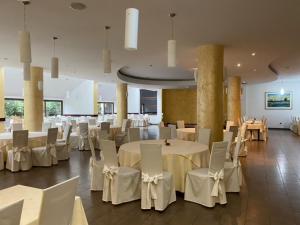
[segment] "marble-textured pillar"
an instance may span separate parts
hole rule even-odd
[[[94,110],[94,115],[98,115],[99,111],[98,102],[98,97],[99,93],[98,84],[95,80],[94,82],[93,89],[93,102],[94,108],[93,112]]]
[[[224,56],[224,48],[222,45],[218,45],[208,44],[199,47],[198,52],[198,68],[197,91],[197,124],[199,128],[211,128],[211,141],[214,142],[223,140],[223,126],[224,122],[223,107],[223,78]]]
[[[24,81],[24,127],[30,131],[41,131],[42,127],[43,119],[43,68],[39,67],[31,67],[31,80],[29,81]]]
[[[0,118],[5,118],[5,103],[4,90],[4,86],[5,72],[4,68],[0,68]],[[0,132],[4,132],[5,130],[5,126],[4,121],[1,121],[0,124]]]
[[[239,122],[239,120],[241,117],[241,78],[238,76],[229,76],[228,79],[228,87],[227,96],[228,94],[227,101],[227,120],[231,121],[235,121],[234,122],[237,126]]]
[[[123,119],[127,119],[127,112],[128,114],[127,107],[128,107],[127,102],[128,93],[127,92],[127,84],[125,83],[120,83],[120,81],[117,85],[117,123],[120,127],[122,124]]]
[[[224,123],[227,119],[227,86],[224,86],[223,89],[223,113],[224,117],[223,117],[224,119]]]

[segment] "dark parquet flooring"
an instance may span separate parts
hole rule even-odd
[[[209,209],[199,205],[183,201],[183,194],[177,193],[177,201],[168,207],[164,212],[144,211],[140,209],[140,201],[137,201],[116,206],[101,202],[102,192],[89,192],[89,164],[90,152],[80,152],[76,151],[72,152],[70,161],[59,162],[59,165],[49,168],[34,168],[27,172],[12,173],[8,171],[0,171],[0,190],[18,184],[42,188],[48,187],[76,175],[80,175],[80,183],[78,189],[78,194],[82,199],[88,220],[90,225],[293,225],[300,224],[300,137],[295,136],[291,132],[282,130],[270,130],[269,135],[269,140],[267,143],[254,141],[248,144],[249,153],[247,157],[241,159],[245,179],[245,183],[240,194],[228,194],[228,204],[224,206],[217,205],[214,209]],[[152,127],[148,131],[144,131],[143,135],[145,139],[152,139],[156,138],[157,134],[156,128]]]

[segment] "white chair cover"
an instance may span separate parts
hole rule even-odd
[[[178,129],[185,128],[185,122],[183,120],[179,120],[178,122],[177,120],[177,127]]]
[[[154,206],[156,210],[162,211],[171,203],[176,201],[176,196],[174,183],[172,174],[168,172],[164,172],[162,168],[162,152],[161,145],[153,144],[141,144],[140,148],[141,150],[141,157],[142,179],[142,184],[141,209],[150,209]]]
[[[43,194],[40,213],[39,218],[39,225],[70,225],[72,220],[76,190],[78,183],[79,177],[75,177],[71,179],[51,187],[43,190]]]
[[[162,139],[171,139],[171,128],[169,127],[160,127],[159,130],[159,138]]]
[[[88,127],[88,123],[84,123],[86,122],[83,123],[79,123],[79,150],[90,150],[89,142],[88,141],[89,131]]]
[[[101,130],[106,131],[109,135],[110,131],[110,124],[111,126],[110,122],[102,122],[101,125]]]
[[[99,191],[103,190],[103,177],[102,170],[103,172],[104,163],[102,160],[98,160],[96,156],[94,145],[92,140],[91,137],[88,137],[89,142],[92,156],[91,155],[89,167],[90,179],[90,190],[95,191]]]
[[[59,162],[57,160],[56,145],[58,130],[58,128],[52,128],[48,129],[47,139],[47,143],[46,146],[38,147],[32,149],[32,162],[33,166],[37,166],[48,167],[54,165],[55,165]]]
[[[3,225],[20,225],[21,215],[22,214],[23,202],[25,200],[21,200],[19,201],[9,205],[2,208],[0,208],[0,224]]]
[[[122,123],[121,132],[121,133],[116,135],[115,139],[116,143],[117,146],[121,146],[123,144],[128,142],[128,130],[131,126],[131,120],[129,119],[124,119]]]
[[[71,122],[70,120],[72,127],[72,132],[76,132],[77,127],[77,123],[76,120],[72,119],[71,118]]]
[[[247,133],[247,124],[245,123],[243,123],[240,129],[241,129],[240,133],[241,139],[241,145],[239,151],[239,156],[244,157],[248,155],[247,142],[250,141],[246,138],[247,134],[246,131]],[[238,134],[236,139],[236,143],[239,135],[240,134]]]
[[[42,126],[42,132],[47,132],[50,127],[51,129],[51,122],[44,122]]]
[[[4,169],[4,154],[2,150],[0,148],[0,171]]]
[[[31,169],[32,165],[32,157],[30,148],[28,146],[28,130],[20,130],[18,131],[13,131],[13,147],[12,149],[7,151],[7,157],[6,168],[12,172],[16,172],[20,170],[25,171]]]
[[[176,139],[177,138],[177,134],[176,125],[170,124],[168,124],[168,127],[171,128],[171,139]]]
[[[164,122],[162,120],[159,125],[159,127],[165,127]]]
[[[226,131],[229,131],[230,127],[235,125],[234,122],[235,121],[226,121]]]
[[[96,120],[95,118],[91,118],[89,119],[88,120],[88,125],[93,126],[97,125]]]
[[[64,128],[63,139],[59,140],[57,140],[56,145],[57,160],[59,161],[62,160],[68,160],[70,156],[71,147],[70,140],[71,130],[72,132],[72,126],[68,125]]]
[[[198,125],[197,134],[197,142],[208,146],[210,145],[211,133],[211,129],[207,128],[200,128]]]
[[[128,131],[128,140],[129,142],[140,141],[140,129],[138,128],[129,128]]]
[[[240,187],[242,184],[243,177],[242,172],[240,161],[239,162],[238,156],[240,151],[242,135],[241,137],[241,128],[238,133],[237,141],[235,147],[233,154],[232,160],[230,161],[226,161],[224,167],[225,178],[224,180],[225,184],[226,192],[240,192]]]
[[[102,200],[106,202],[111,201],[114,205],[136,200],[140,198],[141,193],[140,192],[140,171],[132,168],[126,167],[119,167],[118,164],[115,142],[108,140],[103,140],[100,146],[103,152],[104,160],[104,165],[103,172],[104,176],[103,195]]]
[[[186,177],[185,200],[197,203],[203,205],[207,207],[214,207],[216,203],[225,204],[227,203],[225,186],[223,181],[224,177],[224,165],[226,154],[227,142],[215,142],[212,147],[209,168],[202,168],[193,170],[188,172]]]
[[[226,141],[228,143],[226,151],[226,160],[229,159],[231,159],[231,149],[232,143],[233,133],[229,131],[226,131],[222,134],[224,135],[223,140],[224,141]]]
[[[12,123],[12,127],[11,125],[12,129],[10,130],[15,131],[23,130],[23,124],[21,123]]]

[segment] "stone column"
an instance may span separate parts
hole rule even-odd
[[[224,123],[227,119],[227,86],[224,86],[223,89],[223,113],[224,117],[223,117],[224,119]]]
[[[4,84],[5,86],[4,82],[5,72],[4,68],[0,68],[0,118],[5,118],[5,105],[4,88]],[[0,132],[4,132],[5,130],[5,126],[4,121],[1,121],[0,124]]]
[[[98,97],[99,93],[98,88],[98,84],[95,80],[94,82],[93,93],[93,97],[94,111],[94,115],[98,115],[99,111],[98,102]]]
[[[229,76],[228,79],[228,87],[227,96],[228,94],[227,101],[227,120],[232,121],[237,125],[239,124],[239,120],[241,116],[241,78],[238,76]]]
[[[24,81],[24,127],[30,131],[41,131],[42,127],[43,119],[44,116],[43,111],[43,68],[39,67],[31,67],[31,80],[29,81]]]
[[[199,128],[210,128],[212,133],[211,138],[211,142],[222,141],[223,139],[223,126],[224,122],[223,107],[223,81],[224,47],[220,45],[214,45],[210,44],[201,46],[198,50],[198,68],[197,91],[197,124]]]
[[[127,99],[128,96],[127,91],[127,84],[125,83],[118,83],[117,86],[117,123],[120,127],[122,124],[123,119],[127,119]]]

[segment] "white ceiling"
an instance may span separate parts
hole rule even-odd
[[[28,9],[28,26],[31,32],[32,42],[33,65],[41,66],[49,71],[49,64],[52,53],[52,36],[56,35],[61,38],[57,42],[57,54],[61,60],[61,73],[65,75],[107,82],[114,82],[117,78],[117,70],[123,66],[140,67],[151,65],[155,68],[163,68],[167,63],[166,55],[167,44],[170,34],[170,21],[167,14],[174,10],[177,14],[175,25],[175,35],[178,45],[178,63],[180,67],[189,70],[196,66],[196,50],[198,46],[207,43],[217,43],[225,45],[225,67],[228,75],[238,75],[250,83],[262,82],[274,80],[278,77],[267,67],[275,60],[282,68],[281,58],[296,55],[300,52],[300,0],[294,0],[169,0],[165,1],[157,0],[146,1],[116,0],[81,0],[88,6],[84,12],[73,12],[69,7],[70,0],[33,0]],[[18,56],[18,30],[22,29],[23,8],[17,0],[0,0],[0,65],[15,67],[20,67]],[[127,51],[123,49],[124,35],[125,11],[126,7],[136,7],[140,9],[140,20],[139,47],[138,51]],[[110,45],[112,50],[113,68],[113,75],[104,75],[102,71],[101,52],[104,42],[104,25],[112,25]],[[241,63],[243,67],[237,68],[236,63]],[[300,73],[299,66],[293,74]],[[256,57],[251,56],[251,52],[256,52]]]

